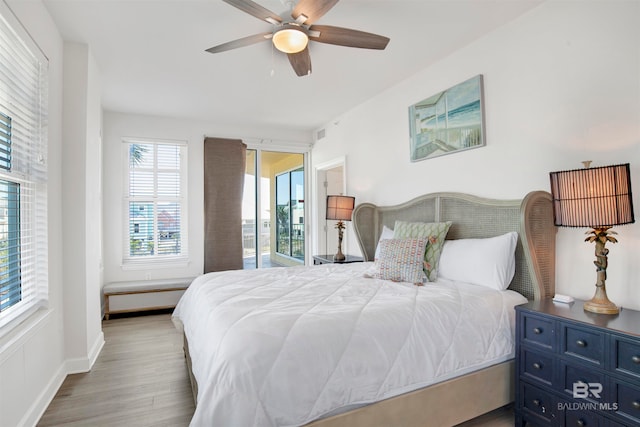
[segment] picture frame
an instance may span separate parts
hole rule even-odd
[[[484,102],[483,75],[478,75],[431,96],[409,107],[410,137],[410,160],[414,162],[481,147],[486,146],[484,114]]]

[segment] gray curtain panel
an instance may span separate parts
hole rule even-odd
[[[206,137],[204,141],[204,194],[205,224],[204,273],[216,271],[243,269],[242,229],[242,205],[244,178],[246,163],[246,145],[240,140],[236,140]]]

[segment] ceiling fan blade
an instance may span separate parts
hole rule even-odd
[[[257,34],[246,37],[225,43],[206,49],[207,52],[212,53],[217,53],[226,51],[254,44],[263,41],[268,40],[272,37],[272,33],[260,33],[262,34]]]
[[[229,4],[257,18],[273,24],[273,20],[277,23],[281,23],[282,21],[281,17],[273,12],[254,2],[250,0],[223,0],[224,2]]]
[[[387,37],[361,31],[339,27],[323,25],[314,25],[309,28],[310,32],[317,32],[321,33],[317,36],[312,33],[309,34],[309,38],[315,41],[324,43],[351,47],[382,50],[385,49],[390,39]]]
[[[311,61],[309,52],[308,48],[306,48],[300,52],[296,53],[288,54],[289,60],[293,68],[297,75],[302,77],[311,74]]]
[[[305,15],[307,19],[298,23],[309,25],[316,21],[336,5],[339,0],[300,0],[293,10],[291,16],[297,20],[301,15]]]

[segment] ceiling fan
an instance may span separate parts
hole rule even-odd
[[[324,25],[314,25],[312,24],[337,4],[338,0],[300,0],[294,8],[292,0],[284,0],[283,3],[289,5],[292,19],[281,17],[251,0],[222,0],[225,2],[257,18],[265,21],[273,25],[273,31],[253,35],[218,45],[206,50],[211,53],[217,53],[258,43],[262,41],[271,40],[276,49],[286,53],[291,64],[298,77],[311,74],[311,61],[308,46],[309,40],[324,43],[351,47],[384,50],[390,39],[386,37],[361,31],[340,27]]]

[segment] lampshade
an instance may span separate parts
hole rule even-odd
[[[327,195],[327,204],[326,219],[331,220],[350,221],[355,202],[355,197],[338,195]]]
[[[275,47],[279,50],[285,53],[297,53],[303,51],[306,47],[308,43],[308,35],[297,26],[292,24],[284,26],[273,34],[272,41]]]
[[[629,163],[618,165],[571,170],[550,173],[551,187],[555,225],[570,227],[587,227],[600,228],[631,223],[634,221]]]

